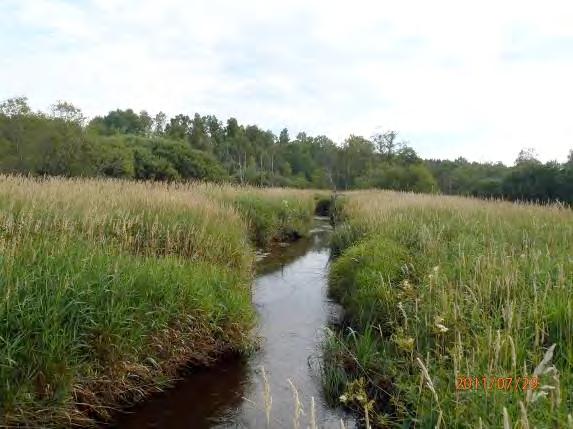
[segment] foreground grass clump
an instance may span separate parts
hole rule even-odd
[[[71,424],[90,424],[93,418],[108,418],[109,405],[138,399],[164,383],[186,364],[206,364],[225,351],[245,352],[250,346],[250,330],[254,322],[250,291],[254,259],[249,234],[250,217],[236,209],[236,200],[255,194],[266,211],[265,192],[249,188],[220,187],[213,185],[172,185],[100,180],[36,180],[5,176],[0,178],[0,408],[0,425],[20,424],[40,426],[59,426]],[[283,191],[283,200],[294,199],[294,194]],[[274,207],[276,196],[271,194],[269,206]],[[314,212],[308,210],[305,218],[309,222]],[[312,200],[311,194],[301,204]]]
[[[384,192],[362,192],[349,195],[344,208],[347,223],[336,230],[333,243],[342,254],[333,264],[330,275],[331,293],[346,309],[347,329],[332,334],[325,344],[324,389],[333,401],[342,401],[369,417],[370,424],[382,426],[413,424],[419,427],[501,427],[505,420],[515,427],[565,427],[571,423],[573,364],[573,213],[567,209],[465,199]],[[516,388],[516,378],[539,376],[539,388],[533,391],[521,391],[524,381]],[[480,385],[465,391],[456,389],[457,379],[463,376],[479,379]],[[510,387],[489,389],[492,377],[514,378]],[[483,389],[483,376],[489,386]]]

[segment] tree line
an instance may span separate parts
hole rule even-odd
[[[152,116],[147,111],[118,110],[87,120],[80,109],[70,103],[60,101],[51,106],[48,112],[33,112],[25,97],[7,99],[0,104],[0,172],[37,175],[82,176],[90,177],[101,176],[148,180],[193,180],[226,181],[263,186],[342,189],[378,188],[420,192],[436,192],[516,200],[559,201],[573,204],[573,151],[566,163],[540,163],[530,151],[521,152],[514,167],[497,164],[469,162],[462,158],[455,160],[424,160],[392,130],[368,138],[352,135],[338,145],[326,136],[310,136],[302,132],[291,138],[287,129],[283,129],[278,136],[255,125],[241,125],[234,117],[223,122],[213,115],[208,116],[179,114],[169,118],[162,112]]]

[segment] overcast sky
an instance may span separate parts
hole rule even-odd
[[[71,101],[91,116],[121,107],[155,112],[216,114],[222,120],[234,115],[241,123],[253,123],[276,132],[286,126],[293,137],[301,129],[312,135],[325,134],[339,143],[351,133],[368,136],[382,129],[396,129],[424,157],[455,158],[461,155],[471,160],[513,162],[521,147],[533,147],[543,160],[564,160],[573,142],[573,1],[484,0],[470,1],[298,1],[81,0],[0,0],[0,99],[25,94],[34,109],[45,109],[57,99]]]

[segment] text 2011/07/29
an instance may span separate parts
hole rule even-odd
[[[471,390],[492,390],[515,391],[519,391],[536,390],[539,386],[539,379],[537,376],[527,377],[517,377],[475,376],[458,376],[456,379],[456,390],[466,391]]]

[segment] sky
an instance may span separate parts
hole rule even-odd
[[[27,95],[32,108],[45,110],[57,100],[70,101],[92,117],[121,107],[151,112],[216,114],[222,120],[235,116],[242,124],[256,124],[277,133],[286,126],[293,137],[301,130],[310,135],[324,134],[340,144],[350,134],[366,136],[392,128],[424,158],[442,158],[513,163],[521,148],[533,148],[542,160],[565,160],[573,142],[573,1],[486,0],[474,1],[418,0],[389,1],[255,0],[227,1],[215,0],[0,0],[0,99]]]

